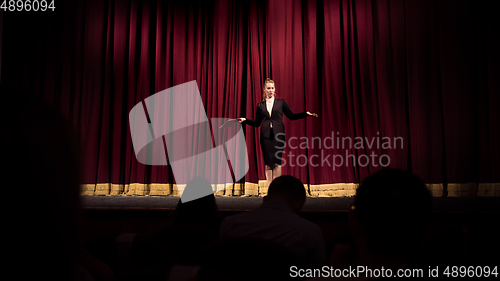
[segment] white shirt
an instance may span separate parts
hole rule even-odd
[[[269,115],[271,116],[273,106],[275,98],[274,95],[273,97],[269,99],[270,98],[266,99],[266,104]],[[270,126],[272,129],[272,123],[271,121]]]
[[[289,248],[300,257],[306,260],[309,266],[318,268],[323,265],[326,260],[326,256],[324,246],[324,239],[320,228],[315,224],[305,219],[294,213],[283,203],[277,201],[269,200],[263,203],[261,207],[251,212],[247,212],[230,216],[225,218],[221,226],[220,234],[222,238],[249,236],[257,237],[274,241]]]

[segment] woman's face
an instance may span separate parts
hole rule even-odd
[[[266,83],[265,90],[264,88],[266,95],[267,98],[272,98],[275,94],[275,90],[274,83]]]

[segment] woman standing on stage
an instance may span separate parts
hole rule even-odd
[[[261,125],[260,144],[264,159],[265,165],[265,174],[268,185],[269,186],[273,179],[281,176],[281,162],[283,150],[283,143],[285,143],[285,133],[283,119],[283,113],[289,120],[297,120],[311,116],[318,117],[316,113],[305,112],[294,114],[283,99],[275,98],[275,82],[268,77],[264,82],[263,89],[262,101],[257,104],[256,115],[255,120],[243,118],[238,118],[239,122],[243,124],[247,124],[257,128]]]

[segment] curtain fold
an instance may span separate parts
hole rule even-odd
[[[283,98],[294,112],[312,111],[321,117],[291,121],[285,118],[287,146],[283,155],[283,173],[299,177],[306,185],[310,196],[353,196],[357,185],[363,178],[384,167],[400,168],[414,172],[427,183],[434,196],[499,196],[500,170],[500,117],[498,111],[500,107],[500,38],[489,2],[472,3],[465,1],[315,0],[235,1],[223,0],[178,2],[174,1],[62,1],[53,13],[20,14],[4,13],[3,25],[2,83],[8,83],[36,96],[41,96],[65,115],[71,122],[80,140],[82,164],[82,195],[172,195],[179,191],[171,167],[143,165],[135,159],[127,115],[134,106],[155,93],[180,84],[196,80],[208,118],[254,118],[257,103],[262,99],[262,83],[268,76],[275,81],[277,97]],[[257,195],[266,193],[263,158],[259,145],[260,130],[249,126],[244,128],[250,171],[235,185],[216,189],[219,195]],[[195,146],[199,139],[186,139],[187,144]]]

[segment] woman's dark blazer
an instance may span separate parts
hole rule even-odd
[[[266,102],[264,101],[258,103],[255,115],[255,120],[246,119],[242,124],[247,124],[252,126],[257,127],[261,126],[261,137],[270,138],[270,133],[271,129],[270,125],[272,121],[273,127],[273,131],[275,135],[279,133],[285,134],[285,127],[283,121],[283,113],[289,120],[296,120],[308,117],[308,114],[305,112],[294,114],[284,100],[285,99],[281,99],[275,98],[272,110],[271,117],[267,110]]]

